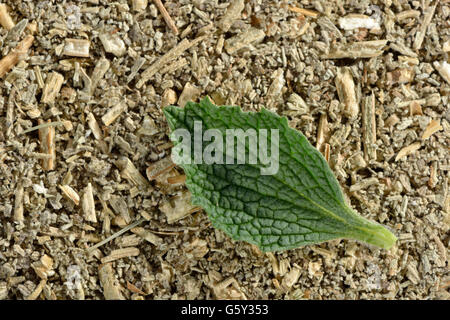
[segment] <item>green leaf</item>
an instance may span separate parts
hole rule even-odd
[[[176,129],[187,129],[191,135],[191,142],[194,142],[194,121],[200,121],[204,130],[217,129],[225,136],[227,129],[254,129],[260,138],[259,129],[279,129],[279,171],[272,175],[262,175],[260,169],[266,166],[261,163],[229,164],[176,163],[184,169],[186,176],[186,185],[192,194],[192,204],[203,207],[208,214],[213,226],[220,229],[236,240],[242,240],[257,245],[264,251],[285,250],[339,238],[355,239],[388,249],[395,243],[396,237],[381,225],[361,217],[346,204],[339,184],[322,155],[313,147],[301,133],[289,127],[286,119],[264,109],[260,112],[242,112],[239,107],[215,106],[206,97],[199,104],[190,102],[183,108],[171,106],[165,108],[164,113],[172,131]],[[175,146],[182,142],[172,132],[171,138]],[[248,156],[249,145],[248,138],[244,149]],[[212,142],[203,141],[203,148]],[[194,151],[189,155],[194,158]],[[235,151],[235,158],[239,155]],[[267,134],[270,141],[271,135]]]

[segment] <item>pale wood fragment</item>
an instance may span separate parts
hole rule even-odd
[[[177,28],[173,20],[162,3],[161,0],[153,0],[155,4],[158,8],[162,15],[165,21],[171,30],[176,34],[178,34],[179,33]]]
[[[108,111],[104,116],[103,114],[102,120],[105,125],[108,126],[112,123],[125,111],[127,107],[126,103],[122,102],[120,102],[114,106],[108,110]]]
[[[326,114],[322,114],[320,117],[319,122],[317,133],[316,145],[316,149],[322,152],[322,145],[327,141],[329,133],[329,130],[327,116]]]
[[[161,244],[163,240],[162,239],[151,232],[147,230],[142,227],[136,227],[130,230],[132,232],[145,240],[157,246]]]
[[[351,30],[360,28],[369,29],[379,29],[380,27],[379,22],[374,19],[371,17],[361,14],[349,14],[344,17],[339,18],[338,22],[341,29],[347,30]]]
[[[421,104],[415,101],[412,101],[409,106],[410,116],[419,115],[423,115]]]
[[[227,8],[225,13],[218,23],[218,27],[224,32],[227,32],[230,28],[234,21],[239,18],[245,6],[244,0],[232,0]]]
[[[150,188],[150,185],[147,179],[144,178],[131,161],[131,160],[126,157],[122,157],[121,159],[116,162],[116,164],[121,170],[121,176],[128,180],[134,185],[138,187],[145,188]]]
[[[168,73],[170,74],[179,69],[185,66],[189,63],[187,59],[186,58],[183,58],[176,60],[173,62],[164,67],[160,70],[160,74],[164,74]]]
[[[353,192],[366,189],[370,186],[379,184],[379,182],[378,178],[374,177],[369,178],[365,179],[364,179],[354,184],[350,187],[350,192]]]
[[[64,55],[78,57],[89,57],[89,55],[90,41],[86,39],[76,39],[66,38],[65,41],[63,52]]]
[[[174,197],[168,201],[159,206],[159,208],[162,212],[166,214],[168,223],[170,224],[179,220],[201,209],[200,207],[193,206],[190,202],[191,196],[190,192],[185,191],[179,195]]]
[[[14,206],[14,221],[18,223],[19,223],[23,222],[24,218],[23,211],[24,213],[23,207],[24,189],[23,184],[19,182],[16,187],[16,188],[14,192],[15,199]]]
[[[376,57],[380,55],[384,52],[388,40],[373,40],[371,41],[362,41],[356,42],[346,45],[341,44],[336,47],[331,49],[329,53],[322,56],[323,59],[333,59],[354,58],[352,59],[361,58],[369,58]]]
[[[100,128],[94,116],[90,111],[87,116],[87,119],[88,125],[92,132],[95,138],[95,139],[100,140],[102,139],[102,133]]]
[[[53,274],[53,263],[54,263],[53,259],[49,256],[45,254],[40,258],[40,260],[35,262],[31,265],[34,270],[40,279],[46,280],[49,276]]]
[[[132,2],[132,6],[134,11],[141,12],[145,10],[146,9],[148,4],[148,0],[133,0]]]
[[[35,300],[38,298],[42,291],[46,283],[46,280],[44,279],[42,279],[36,287],[34,291],[28,296],[24,299],[27,300]]]
[[[419,142],[415,142],[410,145],[405,147],[400,150],[395,159],[395,161],[397,161],[413,153],[419,149],[421,145],[421,143]]]
[[[0,77],[2,77],[16,65],[20,61],[24,59],[26,55],[34,40],[34,37],[31,35],[27,35],[12,51],[0,60]]]
[[[434,120],[434,119],[430,121],[430,122],[423,133],[421,139],[424,140],[428,139],[430,136],[437,132],[441,130],[443,130],[443,128],[440,124],[440,121],[438,120]]]
[[[439,73],[444,80],[449,84],[450,84],[450,64],[445,61],[439,62],[434,60],[433,65],[435,68]]]
[[[9,30],[13,28],[15,24],[12,19],[8,12],[7,7],[5,4],[0,4],[0,23],[5,29]]]
[[[415,73],[413,68],[400,68],[386,74],[387,82],[389,84],[401,84],[408,83],[414,80]]]
[[[108,264],[103,264],[99,266],[99,276],[100,282],[103,288],[103,293],[106,300],[125,300],[121,292],[121,288],[119,282],[115,279],[113,269],[111,263],[106,263]]]
[[[401,12],[396,15],[396,20],[399,21],[400,21],[411,18],[418,18],[420,15],[420,11],[410,9],[412,10],[406,10]]]
[[[43,89],[43,95],[42,93],[41,103],[52,103],[54,102],[56,97],[59,93],[61,89],[62,85],[64,81],[64,77],[60,74],[56,72],[52,72],[47,78]]]
[[[110,66],[110,63],[108,59],[104,58],[100,58],[96,64],[94,69],[91,75],[91,81],[90,94],[92,95],[97,87],[98,83],[103,77],[108,70]]]
[[[72,201],[75,205],[79,205],[80,198],[78,194],[73,188],[68,185],[59,185],[59,187],[65,196]]]
[[[225,40],[224,46],[227,53],[231,55],[243,48],[253,43],[263,40],[265,36],[265,31],[252,27],[243,32],[229,39]]]
[[[99,35],[99,38],[104,48],[105,52],[111,53],[118,57],[120,57],[126,54],[127,50],[125,44],[125,42],[120,38],[118,33],[114,33],[106,32]]]
[[[82,197],[82,207],[85,220],[91,222],[96,223],[97,221],[95,209],[95,204],[93,195],[93,191],[92,184],[90,183],[89,182]]]
[[[143,72],[142,72],[140,80],[136,84],[136,88],[141,88],[145,83],[147,81],[151,78],[161,69],[167,65],[167,63],[175,59],[181,55],[184,51],[188,49],[192,46],[192,42],[185,38],[181,42],[171,49]]]
[[[302,14],[302,15],[314,18],[318,18],[316,17],[320,14],[318,12],[313,10],[300,8],[299,7],[289,6],[289,10],[294,12]]]
[[[375,146],[376,140],[376,130],[375,107],[375,97],[373,93],[371,95],[364,98],[362,106],[362,120],[363,138],[365,158],[367,160],[376,160],[376,150]]]
[[[435,12],[435,10],[439,1],[436,1],[434,5],[433,6],[429,6],[424,12],[424,16],[423,20],[419,26],[413,43],[413,49],[417,50],[421,48],[428,27],[430,23]]]
[[[39,128],[38,133],[39,131],[40,148],[41,152],[52,157],[46,159],[42,159],[42,169],[47,171],[50,170],[54,170],[55,168],[56,153],[55,152],[55,126],[46,126],[48,127]],[[39,125],[43,125],[44,121],[39,118],[38,123]],[[46,123],[51,123],[50,118]]]
[[[178,100],[178,106],[183,107],[187,104],[186,103],[190,101],[194,102],[200,95],[201,94],[201,90],[195,86],[188,82],[187,82]]]
[[[356,96],[356,91],[354,81],[351,72],[349,68],[345,67],[346,68],[338,68],[335,80],[335,82],[339,98],[341,102],[344,106],[344,114],[349,118],[353,120],[357,117],[359,112],[359,108]]]
[[[163,108],[167,106],[172,105],[177,102],[177,95],[175,91],[169,88],[168,88],[164,90],[164,91],[161,98],[161,108]]]
[[[101,259],[102,264],[103,264],[114,261],[120,259],[139,255],[140,252],[138,248],[134,247],[128,247],[126,248],[118,249],[111,251],[110,255],[107,256]]]
[[[393,114],[395,115],[392,115],[386,119],[384,123],[386,127],[390,127],[393,126],[399,122],[400,120],[397,115]]]

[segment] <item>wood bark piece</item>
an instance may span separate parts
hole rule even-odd
[[[176,34],[178,34],[179,33],[177,28],[174,22],[164,6],[161,1],[162,0],[153,0],[155,4],[158,8],[162,15],[165,21],[171,30]]]
[[[56,97],[59,93],[61,89],[62,85],[64,81],[64,77],[60,74],[56,72],[52,72],[47,78],[45,83],[41,100],[41,103],[52,103],[54,102]]]
[[[78,206],[80,201],[80,198],[78,194],[73,188],[68,185],[60,185],[59,187],[65,196],[69,199],[76,205]]]
[[[227,7],[226,11],[224,15],[218,23],[218,27],[224,32],[228,31],[235,20],[239,19],[240,16],[245,6],[244,0],[232,0],[228,7]]]
[[[26,55],[34,40],[34,37],[31,35],[27,35],[16,47],[16,48],[7,55],[0,60],[0,77],[2,77],[16,65],[20,60],[24,59]]]
[[[437,132],[444,129],[443,128],[440,124],[440,121],[438,120],[434,120],[434,119],[430,121],[430,122],[423,133],[421,139],[424,140],[428,139],[432,135]]]
[[[106,300],[126,300],[121,293],[120,285],[114,276],[114,272],[110,262],[106,264],[99,265],[99,276],[100,282],[103,288],[103,293]]]
[[[68,56],[79,57],[89,57],[89,55],[90,41],[85,39],[74,39],[69,38],[65,39],[65,45],[63,50],[63,54]]]
[[[119,103],[108,110],[108,111],[102,118],[103,123],[107,126],[108,126],[114,122],[126,109],[127,107],[126,103],[122,102],[119,102]]]
[[[92,184],[90,183],[89,182],[82,197],[82,207],[85,220],[94,223],[98,222],[97,221],[95,209],[95,204],[93,195],[93,191]]]
[[[118,249],[111,251],[110,255],[107,256],[101,259],[101,261],[103,264],[114,261],[120,259],[139,255],[140,252],[138,248],[134,247],[128,247],[126,248]]]
[[[261,41],[265,36],[264,30],[257,29],[252,27],[247,30],[229,39],[225,40],[224,46],[227,53],[231,55],[243,48],[255,42]]]
[[[336,77],[335,82],[339,98],[341,102],[344,106],[344,114],[349,118],[353,120],[357,117],[359,112],[359,108],[356,96],[356,91],[354,81],[351,72],[349,68],[338,68]]]
[[[436,1],[434,5],[427,8],[424,13],[424,17],[423,20],[419,26],[419,28],[416,33],[415,39],[413,45],[413,49],[419,50],[421,47],[428,27],[430,23],[435,12],[436,7],[439,1]]]
[[[55,149],[55,126],[47,126],[38,130],[39,134],[40,146],[41,153],[48,154],[50,158],[42,159],[42,166],[43,170],[47,171],[55,169],[55,162],[56,158]],[[44,124],[43,120],[39,119],[38,122],[39,125]],[[46,123],[51,123],[50,118]]]
[[[14,23],[11,17],[8,12],[7,7],[5,4],[0,4],[0,23],[5,29],[9,30],[13,28],[15,24]]]
[[[395,161],[397,161],[413,153],[420,148],[421,144],[420,142],[415,142],[408,146],[401,149],[397,155],[395,159]]]

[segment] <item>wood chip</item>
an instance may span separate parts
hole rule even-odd
[[[414,79],[415,73],[413,69],[411,68],[400,68],[386,74],[388,84],[402,84],[412,82]]]
[[[111,251],[110,255],[107,256],[101,259],[102,264],[103,264],[127,257],[138,256],[140,252],[138,248],[134,247],[128,247],[126,248],[118,249]]]
[[[99,35],[99,38],[105,50],[105,52],[111,53],[118,57],[120,57],[124,55],[127,51],[125,44],[125,42],[120,38],[118,33],[113,33],[107,32]]]
[[[437,132],[444,129],[443,128],[440,124],[440,121],[438,120],[434,120],[434,119],[430,121],[430,122],[423,133],[421,139],[424,140],[428,139],[432,135]]]
[[[38,298],[42,291],[47,281],[44,279],[42,279],[36,287],[34,291],[28,296],[24,299],[27,300],[35,300]]]
[[[376,160],[376,145],[375,147],[376,139],[376,129],[375,106],[375,97],[372,92],[371,96],[366,96],[363,101],[362,106],[362,121],[363,137],[365,160]]]
[[[120,102],[111,108],[110,108],[106,114],[102,116],[102,120],[105,125],[108,126],[116,120],[127,108],[127,104],[124,102]]]
[[[150,185],[147,179],[144,178],[131,161],[131,160],[125,157],[122,157],[121,159],[116,162],[116,164],[121,170],[121,176],[128,180],[130,182],[134,185],[138,187],[149,189]]]
[[[55,126],[48,126],[39,129],[39,133],[40,147],[41,152],[50,156],[51,157],[42,160],[42,169],[46,171],[53,170],[55,169],[55,162],[56,158],[55,147]],[[43,125],[44,121],[39,118],[38,123],[39,125]],[[51,123],[50,118],[46,123]]]
[[[24,218],[24,216],[23,211],[24,213],[23,204],[24,192],[24,188],[22,183],[19,183],[16,188],[14,192],[14,198],[15,196],[14,205],[14,221],[19,223],[23,222]]]
[[[370,186],[379,184],[379,182],[378,178],[374,177],[369,178],[365,179],[364,179],[354,184],[350,187],[350,192],[353,192],[366,189]]]
[[[178,34],[179,33],[177,28],[174,22],[164,6],[161,1],[162,0],[153,0],[155,4],[158,8],[162,15],[165,21],[172,31],[176,34]]]
[[[44,87],[41,100],[41,103],[54,103],[56,97],[59,93],[61,88],[64,81],[64,76],[56,72],[52,72],[47,78]]]
[[[229,39],[225,40],[224,46],[227,53],[231,55],[241,49],[246,47],[251,44],[263,40],[265,36],[265,31],[252,27]]]
[[[351,44],[347,45],[339,45],[336,47],[331,49],[329,53],[322,56],[323,59],[337,59],[350,58],[354,59],[359,58],[370,58],[380,56],[384,51],[388,40],[373,40],[371,41],[363,41],[355,42]]]
[[[449,84],[450,84],[450,64],[445,61],[437,62],[439,61],[435,61],[434,60],[433,65],[435,68],[439,73],[444,80]]]
[[[162,239],[151,232],[147,230],[142,227],[136,227],[130,230],[132,232],[145,240],[155,245],[155,246],[159,246],[163,241]]]
[[[87,116],[87,119],[88,125],[92,132],[95,138],[95,139],[100,140],[102,139],[102,133],[100,128],[94,116],[90,111]]]
[[[84,193],[82,197],[82,208],[84,215],[85,220],[94,223],[98,222],[97,221],[95,209],[95,204],[93,194],[93,189],[91,183],[88,183],[87,187],[85,189]]]
[[[165,89],[162,95],[161,100],[161,108],[163,108],[167,106],[175,104],[177,100],[177,95],[175,91],[169,88],[167,89]]]
[[[415,142],[408,146],[401,149],[399,153],[397,155],[395,159],[395,161],[397,161],[413,153],[419,149],[421,145],[421,143],[419,142]]]
[[[410,116],[421,115],[423,115],[421,104],[415,101],[412,101],[409,106],[409,110]]]
[[[115,278],[113,270],[111,263],[106,263],[108,264],[103,264],[99,266],[99,273],[98,271],[100,282],[103,288],[103,293],[106,300],[126,300],[121,293],[121,288],[119,282]]]
[[[328,124],[327,115],[323,113],[320,117],[319,122],[317,133],[316,145],[316,149],[323,153],[322,146],[326,141],[328,141],[330,131],[329,128]]]
[[[191,195],[189,191],[184,191],[181,195],[174,197],[168,201],[159,206],[159,208],[162,212],[166,214],[168,223],[171,224],[201,209],[200,207],[197,207],[190,204]]]
[[[288,6],[289,10],[294,12],[302,14],[302,15],[314,18],[318,18],[316,17],[320,14],[317,11],[306,9],[301,8],[292,6]]]
[[[439,1],[436,1],[434,5],[427,8],[424,12],[424,16],[423,20],[420,24],[415,37],[413,45],[413,49],[417,50],[421,48],[428,27],[430,23],[435,12],[435,10]]]
[[[110,67],[110,63],[108,59],[104,58],[100,58],[97,62],[93,71],[91,75],[91,80],[90,95],[92,95],[97,87],[98,83],[103,77]]]
[[[90,41],[85,39],[74,39],[66,38],[64,47],[63,52],[64,55],[78,57],[89,57],[89,55]]]
[[[134,11],[141,12],[145,10],[147,8],[148,4],[148,0],[132,0],[132,7]]]
[[[197,39],[193,41],[189,41],[189,40],[185,38],[181,42],[171,49],[154,63],[141,74],[141,78],[136,84],[136,88],[140,88],[161,69],[167,65],[171,61],[177,58],[186,50],[198,43]],[[203,37],[200,38],[204,39]]]
[[[367,29],[379,29],[380,27],[379,23],[374,19],[368,16],[360,14],[349,14],[344,17],[339,18],[339,20],[338,20],[340,28],[346,30],[350,30],[362,28]]]
[[[396,20],[400,22],[400,21],[411,18],[418,18],[420,15],[420,11],[416,10],[406,10],[402,12],[401,12],[396,15]]]
[[[78,194],[73,188],[68,185],[59,185],[59,187],[63,192],[64,195],[69,199],[76,205],[78,206],[79,204],[80,198]]]
[[[31,35],[27,35],[16,47],[16,48],[0,60],[0,77],[2,77],[16,65],[20,61],[25,58],[29,48],[30,48],[35,38]]]
[[[224,15],[219,21],[217,25],[223,32],[227,32],[230,28],[234,21],[240,18],[242,12],[245,6],[244,0],[232,0],[228,7],[227,7],[226,11]]]
[[[200,89],[188,82],[185,85],[183,90],[178,100],[178,106],[183,107],[185,106],[187,102],[195,102],[200,95],[202,91]]]
[[[15,26],[15,25],[11,17],[8,12],[7,7],[5,4],[0,4],[0,23],[5,29],[10,30]]]
[[[350,68],[344,67],[346,68],[338,68],[335,80],[335,82],[339,98],[341,102],[344,106],[344,114],[352,120],[356,119],[359,112],[359,108],[356,96],[356,91],[355,86],[351,72]]]

